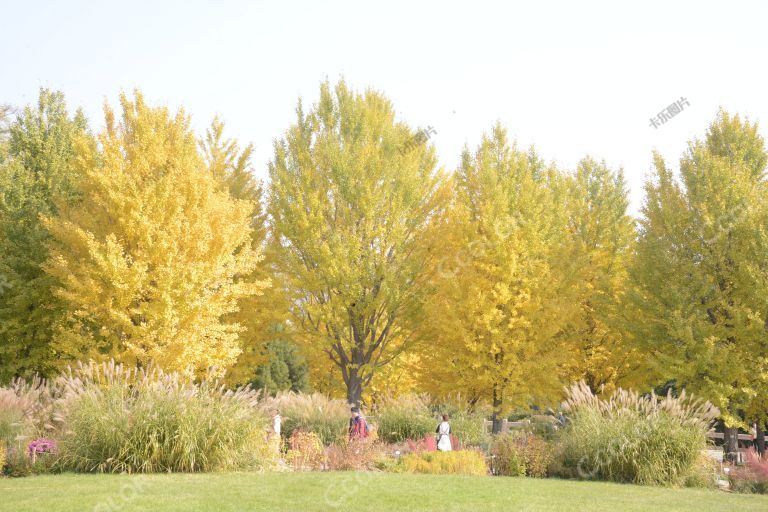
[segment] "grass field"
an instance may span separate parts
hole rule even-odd
[[[437,512],[489,510],[511,512],[564,511],[620,511],[693,511],[697,512],[768,511],[768,496],[742,495],[706,490],[656,488],[602,483],[510,478],[411,475],[350,472],[346,473],[216,474],[183,474],[139,476],[113,475],[60,475],[0,480],[0,510],[19,512],[47,512],[208,511],[212,512],[271,511],[309,512],[334,510],[360,512],[390,510],[433,511]]]

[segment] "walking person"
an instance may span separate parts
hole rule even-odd
[[[442,422],[438,426],[436,430],[437,438],[437,449],[444,452],[452,450],[451,438],[450,436],[451,432],[450,425],[448,421],[448,415],[443,413],[442,418]]]
[[[369,431],[368,426],[365,419],[360,412],[359,407],[355,406],[351,408],[351,416],[349,426],[349,440],[363,440],[368,437]]]

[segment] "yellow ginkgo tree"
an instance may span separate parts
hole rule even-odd
[[[296,122],[287,132],[284,139],[276,143],[274,159],[270,165],[270,190],[268,211],[279,253],[276,260],[277,278],[290,295],[291,323],[308,354],[323,353],[332,363],[345,388],[349,402],[357,403],[378,369],[411,344],[411,324],[419,316],[432,257],[429,232],[443,205],[442,179],[436,168],[436,152],[405,124],[397,121],[392,103],[375,90],[357,94],[341,82],[333,90],[327,82],[321,86],[319,103],[305,114],[300,103]]]
[[[172,116],[166,108],[149,107],[139,92],[133,99],[121,95],[122,117],[118,119],[110,108],[106,108],[106,129],[98,136],[99,146],[80,145],[75,165],[82,178],[78,181],[82,201],[75,207],[63,207],[58,216],[44,220],[53,238],[45,271],[58,281],[54,293],[67,304],[67,321],[55,334],[54,345],[62,359],[111,357],[133,364],[157,364],[167,369],[197,372],[214,366],[221,370],[233,364],[240,352],[238,340],[240,324],[222,320],[237,310],[239,299],[259,293],[268,284],[242,278],[253,274],[261,256],[251,242],[254,202],[233,198],[207,169],[183,110]]]
[[[470,397],[486,400],[493,404],[494,428],[497,432],[500,420],[513,406],[552,400],[559,395],[567,364],[576,356],[578,345],[570,331],[579,318],[578,290],[579,260],[567,231],[566,199],[567,189],[562,175],[542,163],[533,152],[524,152],[509,146],[504,129],[497,125],[490,135],[484,137],[476,152],[465,151],[461,165],[456,174],[455,201],[451,212],[446,251],[437,272],[436,293],[426,304],[429,319],[423,325],[423,338],[432,340],[424,345],[425,387],[437,394],[449,394],[458,390]]]

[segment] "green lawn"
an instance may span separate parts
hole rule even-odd
[[[152,511],[280,511],[303,512],[335,510],[348,511],[416,510],[441,512],[491,510],[505,512],[564,511],[620,511],[693,511],[697,512],[768,511],[768,496],[740,495],[707,490],[670,489],[586,482],[508,478],[411,475],[349,472],[345,473],[307,473],[253,474],[247,473],[131,476],[117,475],[60,475],[0,480],[0,511],[39,512],[91,511],[95,512]]]

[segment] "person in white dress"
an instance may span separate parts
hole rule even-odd
[[[450,426],[448,422],[448,415],[444,414],[442,417],[442,422],[438,426],[436,430],[437,436],[437,449],[440,451],[451,451],[452,449],[450,433],[451,433]]]
[[[278,410],[272,410],[272,433],[279,438],[281,434],[281,429],[282,419],[280,415]]]

